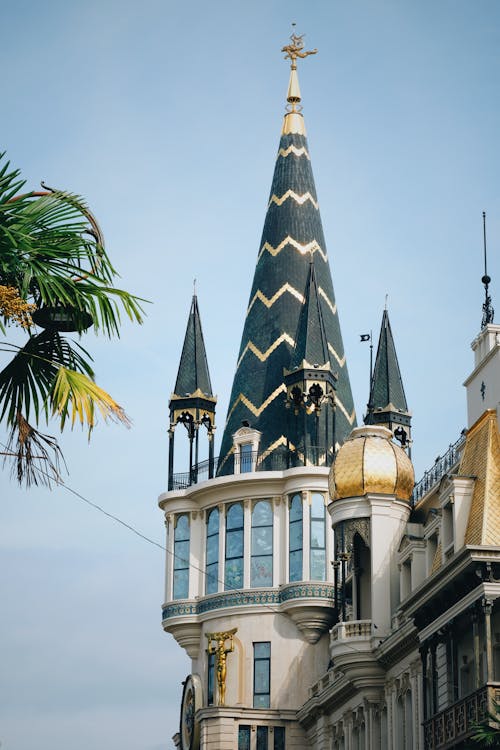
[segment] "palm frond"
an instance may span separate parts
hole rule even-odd
[[[28,487],[35,485],[43,485],[51,487],[52,483],[60,482],[60,472],[61,462],[65,465],[62,453],[55,438],[41,433],[29,424],[20,412],[18,413],[10,432],[3,461],[4,465],[10,460],[12,460],[11,472],[16,478],[19,484]]]
[[[77,420],[82,426],[86,424],[90,432],[95,424],[95,412],[97,408],[104,420],[118,421],[126,426],[130,426],[130,421],[123,409],[109,394],[83,373],[68,369],[60,366],[51,397],[53,413],[59,415],[61,431],[64,427],[67,419],[70,418],[72,428]]]

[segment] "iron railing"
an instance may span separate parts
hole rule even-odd
[[[284,446],[269,454],[257,452],[232,453],[223,462],[220,456],[214,459],[213,476],[216,476],[219,468],[221,475],[230,475],[266,471],[279,471],[302,466],[317,466],[328,467],[332,464],[333,456],[322,448],[315,446],[310,446],[304,450],[290,450]],[[175,490],[184,489],[194,484],[204,481],[209,478],[210,461],[206,460],[194,466],[190,472],[178,473],[173,474],[169,483],[169,490]]]
[[[465,436],[461,435],[455,443],[450,445],[447,451],[443,456],[439,456],[432,467],[424,473],[423,477],[419,481],[414,487],[412,498],[413,503],[417,502],[442,479],[443,476],[450,472],[453,467],[459,462],[461,450],[465,440]]]
[[[500,697],[500,683],[488,683],[475,692],[461,699],[424,722],[424,750],[445,750],[456,747],[457,743],[469,738],[474,732],[476,725],[485,721],[488,717],[488,712]]]

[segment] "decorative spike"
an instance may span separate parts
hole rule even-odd
[[[494,322],[494,310],[489,292],[489,284],[491,279],[487,273],[487,256],[486,233],[486,214],[484,210],[482,214],[483,218],[483,234],[484,256],[484,274],[481,280],[485,289],[485,300],[482,307],[483,313],[481,327],[482,330],[489,324]]]

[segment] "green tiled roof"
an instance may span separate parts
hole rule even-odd
[[[213,396],[209,373],[205,347],[196,295],[193,296],[179,367],[175,386],[174,395],[181,397],[185,397],[194,393],[199,389],[204,395]]]
[[[224,463],[232,448],[234,434],[246,420],[261,433],[260,452],[274,451],[286,443],[287,419],[285,401],[284,368],[290,369],[293,354],[325,348],[333,372],[338,372],[337,394],[336,441],[342,443],[355,425],[355,414],[327,254],[306,137],[299,132],[284,132],[280,140],[268,205],[247,312],[220,453],[219,474],[229,471],[230,462]],[[311,257],[314,268],[313,300],[308,292],[311,283],[309,272]],[[313,318],[324,321],[324,339],[317,322],[313,323]],[[302,315],[305,298],[309,298],[307,313]]]
[[[387,310],[384,310],[377,353],[373,372],[369,404],[369,409],[376,410],[386,410],[390,404],[398,411],[407,413],[408,409],[402,380]]]

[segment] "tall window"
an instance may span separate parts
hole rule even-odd
[[[281,727],[277,726],[278,727],[274,727],[274,750],[285,750],[285,727]]]
[[[240,503],[231,505],[226,515],[226,534],[225,557],[225,590],[243,588],[243,562],[244,540],[243,530],[244,526],[244,518],[242,505]]]
[[[207,519],[206,552],[206,579],[205,590],[206,594],[215,593],[218,589],[219,567],[219,510],[215,508],[209,512]]]
[[[325,580],[326,566],[325,533],[325,508],[323,495],[318,493],[313,493],[311,505],[310,536],[310,580]]]
[[[255,504],[252,514],[251,547],[251,587],[257,587],[273,586],[273,513],[271,503],[267,501],[260,501]]]
[[[253,443],[243,443],[240,447],[240,473],[244,473],[251,472],[253,467],[252,465],[253,461]]]
[[[270,642],[258,642],[253,644],[254,648],[254,685],[253,708],[270,708],[270,666],[271,646]]]
[[[257,726],[256,750],[268,750],[268,726]]]
[[[240,725],[238,729],[238,750],[250,750],[250,725]]]
[[[209,706],[214,704],[214,685],[215,663],[215,653],[207,652],[208,660],[207,667],[208,665],[207,676],[207,703]]]
[[[301,494],[296,494],[291,497],[289,513],[289,582],[302,580],[303,576],[303,522],[302,499]]]
[[[177,516],[175,524],[174,539],[174,566],[173,589],[173,599],[180,599],[187,598],[189,594],[189,542],[190,538],[189,519],[187,514]]]

